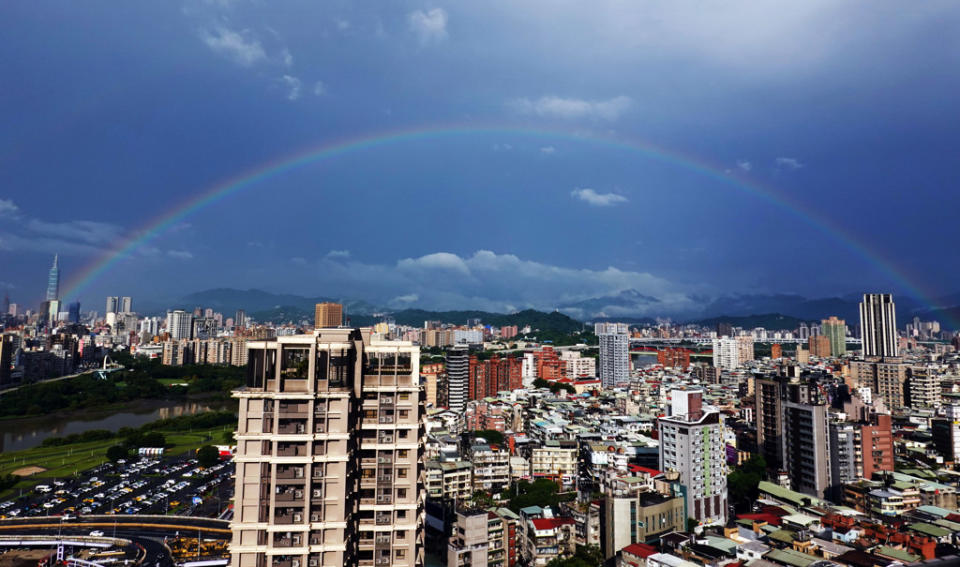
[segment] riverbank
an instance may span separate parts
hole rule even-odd
[[[81,433],[92,430],[101,429],[116,431],[124,427],[138,427],[156,420],[221,410],[236,410],[235,402],[221,400],[215,396],[207,396],[200,394],[185,400],[139,400],[122,404],[112,404],[106,408],[102,407],[69,411],[54,412],[47,416],[0,420],[0,453],[18,451],[39,447],[46,438]]]

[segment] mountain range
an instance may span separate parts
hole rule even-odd
[[[656,312],[660,299],[632,290],[625,290],[613,295],[593,298],[559,305],[553,314],[531,309],[512,314],[496,313],[475,310],[435,311],[412,308],[398,310],[382,307],[363,300],[323,296],[311,297],[289,294],[278,294],[256,289],[217,288],[191,293],[172,303],[178,307],[188,309],[200,306],[213,308],[229,316],[241,308],[257,320],[278,322],[312,320],[315,303],[334,300],[344,305],[345,315],[353,324],[366,325],[388,316],[400,324],[421,326],[426,320],[438,320],[446,323],[463,324],[469,319],[481,319],[484,323],[498,326],[537,321],[551,329],[566,332],[581,327],[584,321],[619,321],[637,324],[653,322],[649,314],[672,318],[676,321],[698,323],[710,326],[722,321],[743,327],[794,328],[802,321],[816,321],[834,315],[855,326],[859,319],[859,294],[822,298],[808,298],[795,294],[741,294],[702,299],[697,310],[682,313]],[[960,328],[956,322],[960,317],[960,293],[937,300],[944,305],[957,305],[946,309],[935,309],[906,296],[895,296],[898,322],[902,326],[916,315],[925,320],[938,320],[946,329]]]

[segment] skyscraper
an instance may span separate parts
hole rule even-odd
[[[786,383],[785,398],[782,403],[783,413],[782,428],[782,446],[783,468],[788,474],[793,490],[821,498],[827,497],[831,485],[830,450],[827,406],[815,383]]]
[[[193,318],[192,314],[182,310],[167,311],[167,319],[166,330],[174,340],[185,339],[191,339],[193,328]]]
[[[326,328],[307,335],[286,336],[267,341],[248,342],[248,383],[233,395],[240,400],[237,437],[235,517],[232,524],[231,565],[239,567],[315,567],[353,565],[423,566],[424,559],[424,531],[423,402],[419,380],[419,351],[411,342],[371,341],[369,329]]]
[[[239,328],[244,328],[246,325],[246,317],[244,309],[240,309],[236,311],[234,322],[234,327]]]
[[[446,363],[448,390],[448,399],[449,409],[460,413],[465,410],[469,395],[469,348],[464,345],[454,347],[447,351],[446,358]]]
[[[315,328],[319,329],[324,328],[335,328],[341,326],[343,322],[342,312],[343,310],[342,305],[338,303],[325,302],[323,303],[317,303],[315,307]]]
[[[680,483],[686,487],[687,515],[703,523],[717,523],[724,526],[727,519],[727,473],[725,463],[725,450],[722,415],[712,408],[704,407],[702,397],[703,391],[696,389],[675,389],[670,392],[671,399],[670,416],[659,419],[660,453],[660,470],[678,472]]]
[[[132,298],[128,296],[126,297],[121,297],[119,304],[119,311],[122,313],[133,313],[132,306]]]
[[[53,264],[50,270],[48,278],[48,284],[46,294],[46,301],[55,301],[59,299],[60,291],[59,287],[60,285],[58,254],[54,258]]]
[[[830,347],[830,355],[834,357],[840,357],[846,353],[846,326],[845,321],[832,315],[830,318],[823,320],[821,325],[822,335],[829,340]]]
[[[118,312],[119,302],[119,297],[115,296],[108,296],[106,299],[105,314],[116,313]]]
[[[616,385],[629,382],[630,376],[629,329],[627,324],[621,323],[596,323],[595,328],[595,333],[598,337],[599,343],[599,376],[603,387],[612,387]]]
[[[860,321],[863,344],[863,356],[895,357],[899,355],[899,347],[896,326],[895,305],[891,294],[864,294],[863,300],[860,304]]]

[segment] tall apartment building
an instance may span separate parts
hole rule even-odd
[[[685,503],[677,483],[660,482],[661,491],[650,490],[647,484],[637,477],[626,476],[613,479],[605,491],[605,497],[602,502],[602,518],[601,522],[603,537],[601,544],[601,551],[606,559],[614,557],[618,551],[631,544],[652,541],[667,533],[675,531],[681,532],[686,530]]]
[[[328,302],[324,302],[315,304],[315,328],[319,329],[326,328],[333,328],[340,327],[343,323],[343,309],[341,304]]]
[[[874,398],[882,398],[887,406],[891,410],[906,406],[906,396],[910,394],[907,385],[910,367],[899,359],[886,359],[882,361],[853,361],[850,366],[851,370],[851,375],[857,387],[869,388]]]
[[[15,349],[15,344],[13,335],[7,334],[0,334],[0,387],[4,387],[8,385],[12,382],[12,375],[13,353]]]
[[[119,313],[133,313],[132,304],[132,298],[128,296],[120,297],[119,304]]]
[[[740,361],[739,357],[740,353],[738,344],[735,338],[725,337],[714,338],[712,342],[713,358],[713,367],[725,370],[734,370],[740,365]]]
[[[686,487],[687,515],[703,523],[727,524],[727,476],[722,416],[718,411],[703,406],[701,390],[676,389],[671,391],[671,412],[669,417],[659,418],[660,454],[660,470],[679,472],[679,482]]]
[[[232,523],[231,564],[236,567],[407,566],[423,565],[424,494],[422,397],[419,382],[419,353],[411,343],[371,341],[369,330],[330,327],[307,335],[282,336],[272,340],[248,342],[247,386],[234,392],[239,401],[236,465],[235,517]]]
[[[896,323],[895,305],[891,294],[864,294],[860,307],[860,317],[861,333],[863,344],[863,356],[895,357],[899,356],[899,347]]]
[[[909,406],[914,409],[941,407],[942,402],[942,377],[936,367],[916,365],[910,367],[908,380]]]
[[[782,451],[782,433],[783,427],[782,386],[780,377],[762,377],[758,376],[754,379],[755,413],[758,449],[765,459],[770,470],[779,471],[783,464]]]
[[[469,369],[469,348],[465,346],[456,346],[447,351],[446,356],[447,386],[447,393],[449,409],[456,412],[461,412],[465,410],[469,394],[469,380],[470,374]]]
[[[786,385],[786,399],[782,402],[783,412],[782,454],[783,458],[783,468],[786,472],[793,490],[821,498],[826,497],[831,485],[830,468],[830,453],[827,405],[818,397],[815,384],[793,382]]]
[[[629,382],[630,374],[629,333],[628,325],[621,323],[596,323],[595,332],[599,340],[599,376],[603,387],[612,387],[618,384]]]
[[[108,296],[106,299],[105,314],[117,313],[119,310],[119,297],[115,296]]]
[[[931,429],[933,446],[946,462],[960,463],[960,405],[949,405],[944,407],[944,416],[935,418],[931,421]]]
[[[822,336],[826,337],[829,341],[830,355],[836,357],[843,356],[846,352],[846,326],[845,321],[834,316],[832,316],[821,321]]]
[[[234,319],[234,328],[244,328],[247,323],[245,310],[240,309],[236,311]]]
[[[167,311],[166,330],[170,335],[173,340],[188,339],[192,338],[193,324],[193,315],[183,310]]]
[[[832,353],[831,348],[831,341],[827,336],[823,335],[809,337],[809,349],[810,355],[820,357],[830,357]]]

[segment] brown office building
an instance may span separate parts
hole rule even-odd
[[[341,327],[343,320],[343,309],[342,304],[326,302],[316,304],[315,309],[315,328],[317,329]]]
[[[233,394],[239,401],[239,422],[237,434],[235,516],[232,524],[231,563],[234,567],[422,566],[424,537],[423,402],[419,380],[419,349],[408,342],[371,341],[369,329],[319,329],[312,334],[279,337],[273,340],[248,342],[248,384]]]

